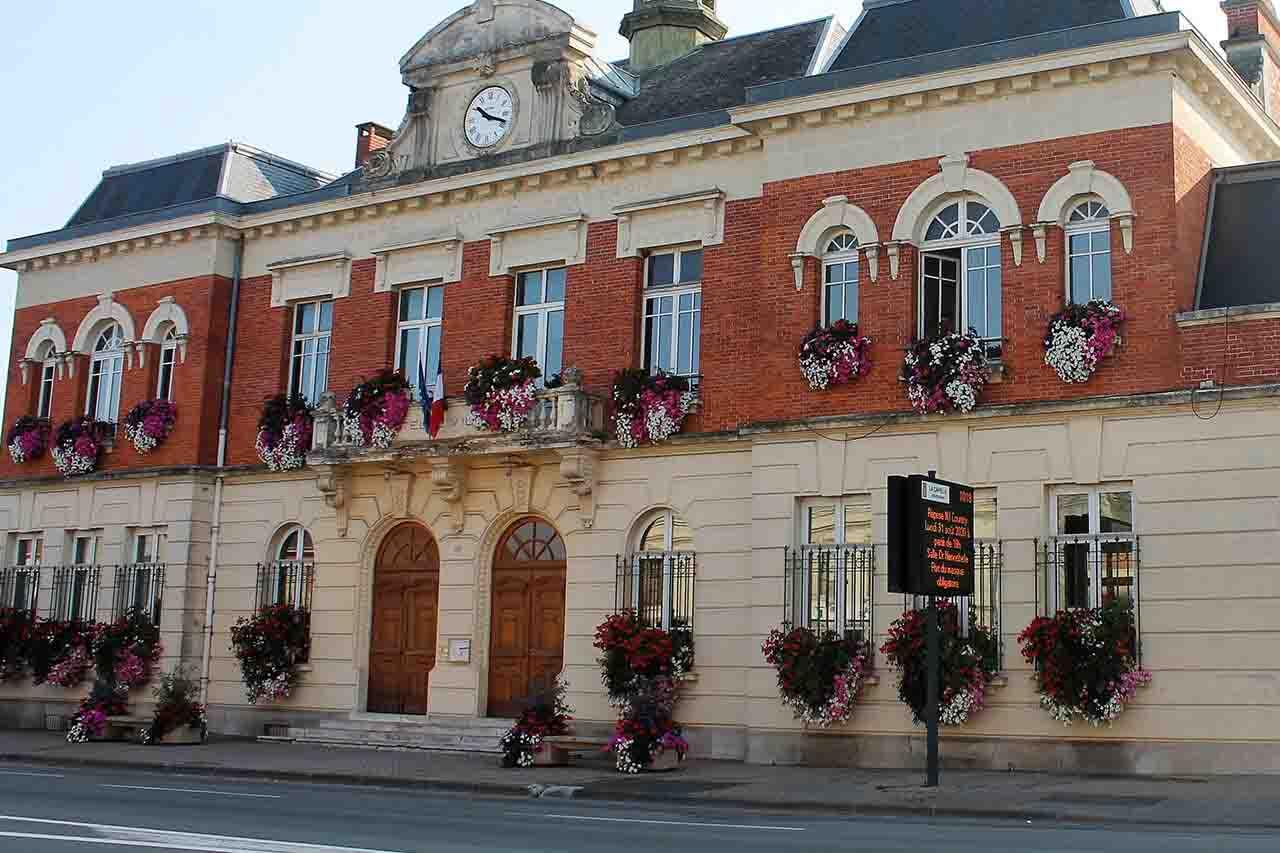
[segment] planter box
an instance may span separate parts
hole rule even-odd
[[[154,743],[162,745],[202,745],[204,741],[201,729],[184,726],[170,732]]]
[[[676,751],[668,749],[657,754],[646,768],[646,772],[669,772],[679,769],[683,762],[681,762]]]

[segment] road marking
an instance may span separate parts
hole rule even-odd
[[[796,832],[805,832],[805,828],[799,827],[693,822],[666,820],[601,817],[562,814],[508,813],[529,816],[539,816],[558,819],[581,821],[679,826],[708,828]]]
[[[272,795],[249,793],[199,789],[127,785],[109,784],[104,784],[100,787],[115,789],[170,792],[213,795],[268,799],[282,799],[283,795]]]
[[[0,831],[0,838],[18,838],[128,847],[158,848],[187,851],[207,851],[211,853],[399,853],[403,852],[309,844],[308,843],[202,834],[13,816],[0,815],[0,821],[72,828],[91,831],[98,834],[91,836],[61,835],[50,833],[39,833]]]
[[[33,772],[22,771],[0,770],[0,775],[7,775],[29,777],[52,778],[65,778],[64,774]]]

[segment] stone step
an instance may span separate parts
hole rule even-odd
[[[419,732],[491,735],[499,737],[513,725],[514,721],[498,721],[434,720],[417,723],[397,722],[370,722],[355,720],[323,720],[313,727],[328,731],[347,732],[412,733]]]
[[[341,746],[404,749],[414,749],[495,754],[499,753],[498,737],[432,733],[428,732],[376,732],[330,729],[290,729],[289,738],[297,743]]]

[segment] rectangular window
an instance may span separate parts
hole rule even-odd
[[[943,334],[972,329],[986,342],[988,357],[999,358],[1002,352],[1002,275],[1000,246],[996,244],[921,254],[920,335],[925,338],[933,338]]]
[[[114,424],[118,421],[124,356],[118,350],[103,356],[95,356],[90,365],[90,378],[86,406],[86,413],[89,417],[102,422]]]
[[[663,372],[696,379],[699,375],[703,260],[702,248],[653,253],[646,260],[646,284],[644,350],[644,367],[652,373]]]
[[[161,618],[165,571],[165,555],[167,543],[167,532],[162,529],[139,529],[134,532],[128,550],[129,564],[117,567],[113,605],[113,617],[117,619],[135,613],[158,625]]]
[[[868,494],[833,500],[829,499],[806,501],[801,504],[797,548],[788,554],[786,570],[786,621],[795,626],[808,627],[818,633],[831,631],[840,634],[856,632],[865,639],[871,639],[874,565],[874,550],[871,539],[871,503]]]
[[[924,254],[922,258],[922,310],[921,331],[922,337],[931,338],[959,330],[961,311],[959,300],[959,263],[957,258],[942,254]]]
[[[565,268],[524,271],[516,275],[515,298],[516,303],[513,336],[513,350],[516,356],[533,358],[541,368],[544,378],[558,377],[563,367],[564,317],[567,272]]]
[[[855,249],[853,257],[848,260],[824,263],[824,276],[823,324],[827,325],[841,319],[854,323],[858,322],[859,265]]]
[[[49,418],[51,414],[52,397],[54,388],[55,374],[55,365],[51,360],[42,364],[41,378],[36,416],[40,418]]]
[[[158,368],[157,390],[156,394],[157,399],[168,400],[173,400],[173,378],[177,352],[177,346],[173,344],[165,344],[160,351],[160,358]]]
[[[328,389],[328,380],[333,311],[333,301],[318,301],[297,304],[294,309],[294,319],[290,382],[290,393],[299,393],[313,406],[319,403],[321,395]]]
[[[1092,300],[1110,300],[1112,296],[1110,230],[1106,228],[1100,230],[1067,232],[1069,290],[1071,302],[1083,305]]]
[[[1054,491],[1051,501],[1051,539],[1047,546],[1045,562],[1051,573],[1048,581],[1051,609],[1100,607],[1113,601],[1123,601],[1132,606],[1137,597],[1138,541],[1136,534],[1133,492],[1127,487],[1084,487],[1064,486]]]
[[[14,566],[37,566],[42,564],[43,558],[43,536],[37,535],[22,535],[14,537],[13,552]]]
[[[402,288],[399,297],[399,305],[397,341],[397,365],[413,387],[416,397],[419,356],[425,341],[426,373],[428,382],[433,382],[439,369],[442,333],[444,286]]]

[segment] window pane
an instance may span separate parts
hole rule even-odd
[[[843,264],[839,263],[834,263],[825,265],[825,281],[829,283],[835,283],[842,282],[844,277],[843,268]]]
[[[400,358],[398,366],[411,381],[417,380],[418,349],[421,336],[421,328],[407,328],[400,331]]]
[[[295,334],[309,334],[315,331],[316,309],[315,303],[305,303],[297,306],[295,310]]]
[[[318,327],[318,331],[325,332],[332,330],[333,308],[333,303],[330,301],[320,303]]]
[[[517,305],[522,306],[540,304],[542,300],[542,271],[520,273],[517,278]]]
[[[957,331],[959,327],[958,284],[954,278],[944,278],[942,282],[940,307],[941,313],[941,319],[940,326],[942,331],[950,332]]]
[[[1133,515],[1132,494],[1128,492],[1100,494],[1099,517],[1101,533],[1127,533],[1133,531]]]
[[[940,332],[940,321],[941,283],[939,278],[929,277],[926,265],[926,277],[923,287],[924,315],[924,336],[929,339],[934,337]]]
[[[1105,231],[1099,231],[1093,232],[1091,236],[1092,242],[1092,252],[1106,252],[1110,250],[1110,230]]]
[[[835,285],[828,285],[825,289],[826,293],[825,304],[825,319],[827,323],[831,323],[839,319],[843,319],[843,306],[844,302],[843,291],[844,289],[842,285],[837,284]]]
[[[980,539],[995,539],[997,535],[997,503],[995,498],[980,498],[975,498],[974,509],[974,537]]]
[[[681,517],[677,515],[673,515],[672,520],[672,532],[671,551],[689,551],[693,550],[693,541],[691,531],[689,527]]]
[[[997,338],[1002,336],[1002,272],[1000,264],[1000,249],[996,247],[987,247],[986,252],[987,267],[986,286],[986,333],[988,337]]]
[[[677,340],[678,348],[676,372],[682,375],[688,375],[693,372],[692,367],[692,347],[693,327],[692,294],[681,295]]]
[[[312,405],[318,403],[321,395],[328,389],[328,368],[329,360],[328,349],[326,340],[320,354],[317,355],[316,363],[314,388],[312,390]]]
[[[1092,258],[1092,298],[1110,300],[1112,295],[1111,286],[1111,257],[1109,252],[1095,254]]]
[[[647,285],[653,287],[671,285],[674,281],[674,253],[651,255],[649,259],[649,276]]]
[[[703,271],[703,251],[700,249],[681,252],[680,283],[694,283],[702,281]]]
[[[1089,252],[1090,248],[1090,234],[1074,234],[1069,236],[1069,251],[1071,255],[1081,254]]]
[[[691,367],[691,373],[696,375],[699,371],[700,361],[700,340],[701,318],[701,293],[699,292],[694,295],[693,340]]]
[[[661,551],[666,550],[666,518],[665,514],[655,519],[645,531],[640,544],[640,551]]]
[[[821,505],[808,507],[807,517],[806,544],[815,545],[836,545],[836,509],[834,505]]]
[[[850,545],[871,545],[871,515],[870,498],[867,496],[845,502],[845,508],[844,543]]]
[[[859,314],[858,309],[858,266],[856,262],[852,262],[845,265],[846,284],[844,291],[844,305],[843,318],[851,322],[857,322]]]
[[[1070,264],[1071,290],[1071,299],[1073,303],[1083,305],[1091,299],[1091,270],[1090,259],[1088,255],[1073,255]]]
[[[545,302],[559,302],[564,300],[566,291],[566,270],[562,268],[561,268],[546,271],[546,287]]]
[[[442,328],[441,326],[432,326],[427,329],[427,377],[429,382],[433,382],[439,371]],[[417,377],[415,364],[413,376]]]
[[[444,287],[439,286],[429,288],[427,292],[427,299],[426,316],[430,319],[440,319],[443,313]]]
[[[554,311],[547,314],[547,330],[546,353],[542,366],[543,374],[548,377],[560,374],[562,367],[563,331],[564,311]]]
[[[1060,495],[1057,500],[1057,530],[1060,535],[1089,534],[1089,498],[1085,493],[1077,495]]]
[[[540,315],[535,313],[523,315],[518,318],[517,352],[520,357],[531,357],[537,360],[538,354],[537,350]]]
[[[424,288],[412,288],[401,291],[400,300],[400,322],[416,321],[423,318],[424,302]]]

